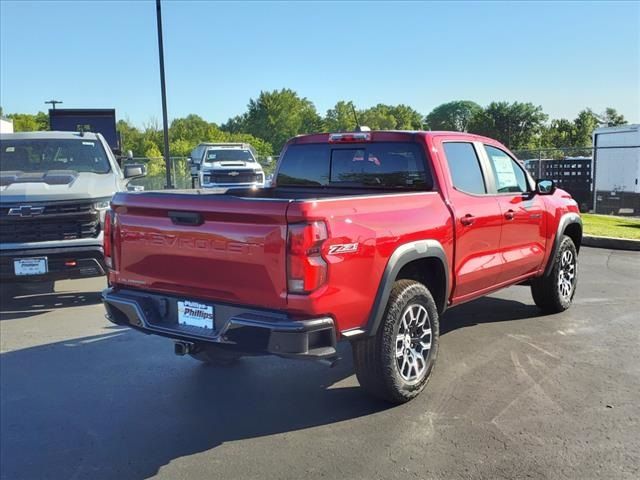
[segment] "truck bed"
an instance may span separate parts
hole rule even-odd
[[[330,265],[330,285],[323,288],[346,288],[345,298],[352,299],[343,306],[348,311],[363,298],[372,303],[387,254],[387,245],[410,239],[404,237],[412,232],[412,225],[433,216],[439,224],[450,221],[450,216],[437,192],[412,192],[391,190],[302,188],[298,187],[251,190],[232,190],[221,194],[208,191],[164,191],[119,193],[112,200],[112,209],[117,216],[115,266],[109,277],[113,285],[193,298],[270,309],[304,310],[307,301],[287,292],[287,236],[289,225],[316,220],[326,221],[330,239],[326,245],[356,243],[360,245],[358,255],[326,257]],[[354,284],[347,279],[354,273],[361,279]],[[379,232],[379,222],[385,222],[385,229]],[[365,316],[368,312],[358,311],[358,316]],[[354,323],[362,320],[352,316]]]

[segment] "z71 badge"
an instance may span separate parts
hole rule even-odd
[[[333,254],[352,253],[358,251],[358,243],[351,243],[349,244],[339,244],[333,245],[329,247],[329,254]]]

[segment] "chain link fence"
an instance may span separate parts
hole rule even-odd
[[[640,175],[640,145],[587,148],[552,148],[529,150],[519,150],[513,151],[534,179],[551,179],[561,188],[569,192],[578,203],[582,212],[590,212],[619,215],[640,215],[640,187],[638,183]]]
[[[134,157],[130,159],[124,159],[123,165],[142,164],[146,166],[147,170],[147,176],[142,178],[132,180],[129,184],[132,190],[138,189],[151,190],[160,190],[166,188],[166,171],[164,157]],[[187,157],[171,157],[171,176],[173,185],[177,189],[189,189],[193,188],[191,173],[191,169]],[[258,157],[257,159],[267,176],[272,173],[277,159],[270,157]]]
[[[534,179],[551,179],[561,188],[569,192],[578,203],[581,211],[621,215],[631,215],[640,216],[640,185],[638,185],[640,174],[640,145],[620,147],[577,148],[550,148],[513,151]],[[159,190],[166,188],[166,172],[163,158],[135,157],[124,161],[124,165],[131,164],[144,164],[147,168],[147,176],[130,181],[130,189]],[[172,157],[172,182],[176,189],[192,189],[192,180],[187,157]],[[276,158],[272,160],[260,159],[266,174],[271,172],[276,162]]]
[[[133,158],[124,160],[123,165],[138,164],[145,165],[147,170],[147,176],[141,178],[133,179],[129,184],[131,189],[155,190],[161,190],[166,188],[166,171],[165,162],[163,157],[135,157]],[[190,169],[187,157],[171,157],[171,176],[174,187],[178,189],[187,189],[192,188]]]

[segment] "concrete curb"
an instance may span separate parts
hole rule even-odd
[[[619,250],[640,251],[640,240],[626,239],[583,235],[582,241],[582,245],[591,247],[612,249]]]

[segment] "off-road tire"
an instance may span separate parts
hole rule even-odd
[[[548,275],[533,279],[531,283],[531,290],[534,302],[542,311],[549,314],[558,313],[566,310],[570,307],[576,290],[578,278],[577,251],[572,239],[564,234],[561,240],[560,245],[553,259],[553,265],[551,271]],[[573,276],[570,282],[571,288],[568,294],[563,294],[563,288],[567,288],[566,280],[568,279],[568,274]],[[569,257],[572,268],[564,262]]]
[[[201,347],[197,352],[189,354],[191,357],[208,365],[225,367],[223,366],[230,366],[238,362],[241,357],[239,353],[234,352],[220,348],[210,347]]]
[[[432,373],[437,356],[439,335],[439,317],[435,302],[427,287],[415,280],[399,280],[394,283],[382,321],[375,336],[354,340],[352,344],[355,372],[361,386],[374,396],[395,404],[405,403],[418,395],[425,387]],[[397,356],[405,347],[400,339],[402,330],[406,330],[402,322],[409,309],[420,312],[426,311],[427,321],[430,327],[430,347],[422,364],[422,372],[411,382],[403,376],[405,365],[401,362],[405,359]],[[415,353],[419,345],[412,345]]]

